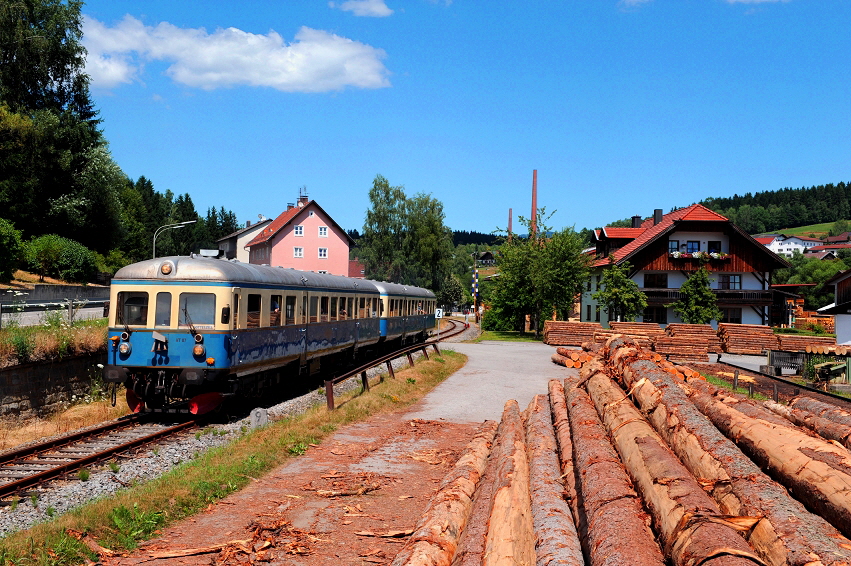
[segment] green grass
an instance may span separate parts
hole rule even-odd
[[[541,342],[543,339],[543,332],[536,338],[534,333],[530,333],[513,331],[484,331],[473,341],[478,343],[484,340],[519,342]]]
[[[286,461],[303,453],[343,425],[364,420],[372,415],[410,406],[463,365],[467,357],[447,349],[429,360],[418,359],[414,367],[398,371],[394,380],[386,377],[383,383],[375,383],[370,392],[342,395],[337,398],[338,410],[328,411],[321,402],[305,414],[275,422],[265,427],[246,432],[230,444],[212,449],[155,480],[128,488],[111,497],[89,503],[52,520],[0,539],[0,566],[15,565],[21,566],[78,564],[97,558],[84,544],[73,537],[72,532],[86,532],[104,547],[119,551],[132,550],[141,541],[152,537],[162,528],[205,509],[209,505],[244,487],[253,479],[261,477]]]
[[[787,328],[773,327],[774,334],[802,335],[805,336],[816,336],[831,337],[835,339],[836,335],[831,333],[822,333],[820,334],[808,329],[792,328]]]
[[[721,378],[709,375],[703,374],[707,381],[707,382],[714,385],[734,392],[746,396],[748,395],[748,389],[741,387],[734,389],[731,383]],[[755,391],[752,399],[762,401],[768,400],[771,398]]]
[[[834,223],[832,221],[827,223],[823,223],[797,227],[793,228],[787,228],[773,231],[776,233],[784,234],[788,236],[802,236],[809,237],[810,233],[815,234],[815,237],[822,237],[827,236]]]

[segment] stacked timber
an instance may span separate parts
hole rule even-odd
[[[721,343],[716,330],[711,325],[705,324],[669,323],[665,330],[666,334],[673,337],[688,337],[707,342],[708,352],[715,353],[722,353]]]
[[[618,336],[631,341],[643,347],[650,348],[653,343],[653,338],[646,335],[625,334],[622,332],[600,330],[594,333],[594,341],[601,344],[605,343],[613,337]]]
[[[808,353],[820,354],[824,355],[845,356],[851,354],[851,346],[847,345],[837,345],[815,344],[810,344],[805,347],[805,351]]]
[[[675,362],[698,362],[709,363],[708,348],[708,342],[701,336],[696,335],[676,336],[660,335],[655,338],[654,343],[654,351],[661,355],[666,356],[668,360]]]
[[[549,320],[544,322],[544,343],[549,345],[572,346],[579,346],[584,342],[588,342],[593,341],[594,333],[602,328],[601,323],[591,322],[583,322],[551,321]]]
[[[562,347],[558,347],[555,354],[552,355],[552,362],[568,368],[580,368],[594,357],[591,353],[581,350],[570,349]]]
[[[618,333],[643,336],[652,337],[664,334],[665,332],[658,323],[629,322],[610,321],[609,325],[612,330]]]
[[[834,337],[819,336],[789,335],[779,334],[777,336],[779,343],[779,349],[784,351],[801,352],[809,351],[807,347],[817,347],[824,346],[828,347],[837,345]]]
[[[683,390],[682,382],[629,355],[621,355],[616,344],[609,352],[613,367],[625,383],[642,412],[693,475],[699,478],[724,514],[730,516],[750,516],[759,519],[751,529],[743,533],[766,564],[778,565],[795,564],[847,564],[851,557],[851,547],[838,531],[822,518],[807,511],[803,505],[790,497],[788,491],[765,474],[728,439],[692,404]]]
[[[719,323],[718,334],[725,352],[732,354],[755,355],[760,355],[766,350],[778,349],[778,341],[770,326],[745,324]]]

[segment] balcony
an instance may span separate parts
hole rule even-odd
[[[737,305],[735,304],[761,306],[771,305],[773,301],[773,292],[765,290],[730,290],[712,289],[716,297],[718,304],[729,305]],[[679,300],[681,295],[679,289],[642,289],[646,296],[648,301],[648,305],[652,306],[665,305]]]
[[[677,251],[673,251],[668,254],[670,258],[675,259],[687,260],[694,259],[716,261],[725,261],[730,259],[730,254],[721,252],[709,252],[701,251],[690,253]]]

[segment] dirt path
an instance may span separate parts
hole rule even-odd
[[[393,537],[358,535],[363,532],[385,535],[412,530],[440,481],[471,437],[476,424],[410,420],[401,412],[377,417],[339,430],[327,441],[240,492],[226,498],[203,513],[165,530],[160,538],[149,541],[130,556],[112,560],[108,564],[125,566],[140,564],[248,564],[252,558],[278,564],[310,565],[341,564],[388,564],[402,544],[404,534]],[[330,495],[324,492],[357,492],[371,490],[359,495]],[[207,549],[191,556],[179,556],[188,549]]]

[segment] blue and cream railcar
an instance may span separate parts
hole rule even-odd
[[[382,340],[388,342],[398,341],[402,343],[420,341],[424,340],[430,330],[435,328],[435,317],[436,299],[434,293],[427,289],[416,287],[384,282],[373,282],[380,293],[380,324]]]
[[[103,370],[106,381],[124,383],[128,390],[128,402],[134,410],[188,399],[191,412],[204,412],[208,406],[217,404],[224,395],[239,393],[308,371],[315,372],[321,363],[338,363],[355,355],[359,348],[372,346],[381,340],[379,289],[372,281],[210,258],[192,256],[159,258],[130,265],[118,271],[111,282],[108,363]]]

